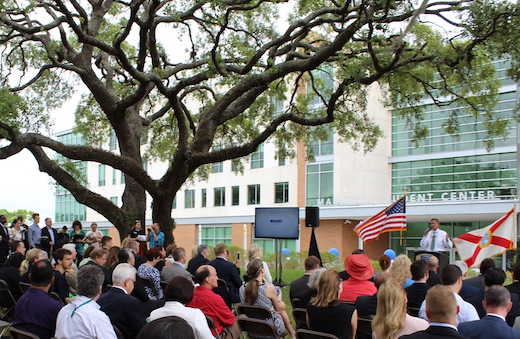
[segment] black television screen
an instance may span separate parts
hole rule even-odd
[[[294,239],[299,239],[299,208],[295,207],[280,207],[278,208],[255,208],[255,238]]]

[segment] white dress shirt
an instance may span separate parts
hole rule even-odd
[[[175,301],[167,301],[164,306],[151,312],[150,317],[150,321],[156,320],[156,319],[169,316],[177,316],[185,320],[193,329],[196,339],[215,339],[208,326],[205,316],[200,309],[193,308],[184,306],[182,303]]]
[[[454,292],[454,297],[455,295],[456,302],[459,307],[459,312],[456,317],[456,321],[457,327],[460,323],[465,322],[477,320],[480,320],[478,313],[473,305],[463,300],[458,294]],[[428,321],[430,320],[426,317],[425,306],[426,301],[423,301],[420,308],[419,313],[419,317]]]
[[[78,295],[75,300],[63,307],[58,314],[55,337],[58,339],[118,339],[108,316],[100,310],[100,306],[93,300],[84,296]]]
[[[447,239],[447,232],[440,229],[435,230],[431,230],[424,236],[421,238],[420,245],[424,250],[438,252],[443,252],[447,249],[451,249],[453,246],[453,244],[449,237]],[[434,246],[432,251],[431,245],[434,238]]]

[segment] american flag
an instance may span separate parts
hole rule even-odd
[[[406,203],[405,196],[403,196],[388,207],[375,215],[359,223],[354,229],[354,230],[363,241],[364,242],[369,242],[375,240],[377,240],[380,234],[386,232],[402,230],[406,230],[407,225],[406,222],[405,205]]]

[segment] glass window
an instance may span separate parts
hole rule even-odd
[[[262,168],[264,167],[264,146],[262,143],[255,152],[251,154],[251,169]]]
[[[212,173],[219,173],[223,172],[223,162],[216,162],[211,164],[212,169]],[[212,147],[212,151],[217,151],[223,148],[220,146],[214,146],[216,147]]]
[[[277,154],[278,160],[278,166],[285,166],[286,162],[286,151],[285,149],[286,145],[283,141],[279,147]]]
[[[112,152],[113,151],[117,149],[117,140],[116,136],[115,131],[112,131],[110,135],[109,142],[109,148]]]
[[[214,246],[218,244],[223,243],[229,246],[231,245],[232,231],[232,227],[229,225],[203,225],[201,228],[201,242],[210,246]]]
[[[110,199],[112,203],[116,206],[118,206],[118,198],[116,195],[115,197],[111,197]]]
[[[185,208],[194,208],[195,206],[195,190],[185,190]]]
[[[105,183],[106,177],[105,179],[106,173],[106,167],[104,164],[100,164],[98,168],[98,186],[105,186],[106,182]]]
[[[207,190],[208,189],[205,188],[201,189],[201,207],[207,207]]]
[[[120,182],[121,184],[125,184],[126,180],[125,178],[125,174],[122,172],[120,172]]]
[[[326,139],[322,140],[317,139],[313,138],[309,138],[307,146],[309,150],[315,157],[320,156],[333,154],[334,150],[333,137],[333,131],[331,130],[328,134]]]
[[[176,195],[175,194],[172,204],[172,209],[176,209],[177,207]]]
[[[260,184],[257,184],[253,185],[248,185],[248,204],[253,205],[260,204]]]
[[[306,206],[321,206],[332,205],[334,201],[333,198],[333,163],[325,163],[319,164],[307,165],[306,200]]]
[[[278,182],[280,183],[275,183],[275,203],[287,203],[289,200],[289,182]]]
[[[214,188],[214,206],[216,207],[221,206],[225,206],[225,187],[216,187],[218,188]]]
[[[259,239],[255,238],[254,237],[253,242],[259,245],[262,249],[265,254],[271,254],[275,253],[275,240],[273,239]],[[296,240],[292,239],[284,239],[286,240],[281,240],[282,242],[281,246],[288,249],[292,252],[296,252]]]
[[[117,181],[117,171],[116,169],[112,169],[112,185],[116,185]]]
[[[234,206],[239,205],[239,186],[232,186],[232,205]]]

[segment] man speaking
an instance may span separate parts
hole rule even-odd
[[[439,228],[439,220],[435,218],[430,220],[430,224],[429,228],[425,231],[423,236],[420,242],[420,246],[424,249],[428,251],[435,252],[443,252],[453,247],[453,244],[449,237],[447,233]]]

